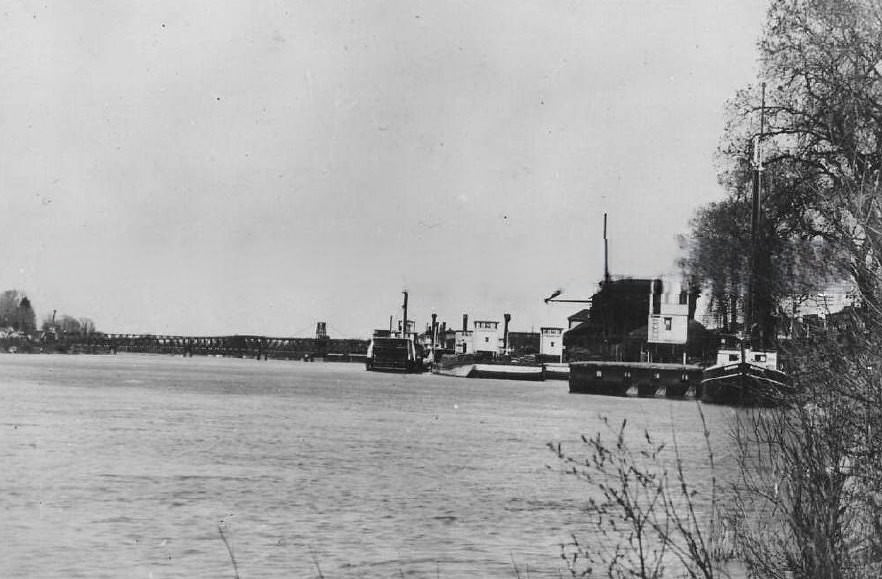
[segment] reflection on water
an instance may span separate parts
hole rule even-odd
[[[2,502],[0,577],[232,577],[233,569],[217,527],[222,525],[234,551],[241,577],[313,577],[320,571],[327,577],[408,577],[515,576],[514,566],[531,577],[560,576],[559,545],[573,534],[587,533],[583,510],[589,488],[562,473],[545,444],[551,440],[576,444],[580,434],[598,431],[600,414],[616,423],[625,417],[665,438],[676,423],[678,443],[694,476],[705,476],[701,426],[694,403],[569,395],[565,382],[527,383],[368,373],[359,365],[149,356],[1,356],[0,361],[0,488]],[[706,408],[710,424],[722,433],[728,409]],[[715,440],[718,462],[724,455],[724,435]]]

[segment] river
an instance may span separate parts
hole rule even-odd
[[[537,383],[371,373],[359,365],[120,354],[116,356],[0,355],[0,495],[2,502],[0,577],[234,577],[234,568],[218,526],[231,546],[240,577],[556,577],[567,574],[558,546],[573,534],[591,541],[584,506],[591,490],[584,482],[563,473],[547,442],[562,442],[566,449],[579,450],[580,436],[602,430],[601,415],[616,424],[625,418],[656,436],[669,439],[674,428],[688,474],[696,480],[708,479],[701,422],[695,402],[570,395],[564,381]],[[712,430],[724,434],[730,408],[703,407]],[[726,436],[714,434],[718,466],[727,464]]]

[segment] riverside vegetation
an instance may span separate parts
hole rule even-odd
[[[603,436],[584,437],[584,448],[570,449],[551,444],[565,469],[597,488],[605,500],[588,504],[588,517],[610,539],[606,545],[580,543],[577,536],[562,548],[571,576],[650,577],[672,576],[715,577],[734,574],[730,561],[738,561],[741,575],[766,578],[858,578],[882,576],[882,226],[882,3],[878,0],[776,0],[771,3],[759,49],[761,68],[759,83],[740,92],[730,103],[730,118],[721,149],[726,198],[697,211],[691,237],[683,239],[685,273],[710,296],[712,310],[725,328],[736,330],[750,266],[757,277],[753,290],[757,317],[772,324],[747,330],[768,336],[776,332],[774,324],[833,281],[845,282],[854,287],[854,304],[828,319],[827,328],[783,345],[791,362],[790,372],[799,393],[784,408],[739,410],[731,427],[739,473],[735,480],[712,480],[709,489],[695,487],[684,475],[675,437],[672,450],[648,436],[635,448],[624,424]],[[757,237],[768,253],[750,264],[749,245],[750,152],[760,134],[757,120],[763,112],[769,121],[761,145],[766,154],[763,175],[767,191]],[[713,471],[714,455],[709,444],[705,460]],[[767,88],[768,102],[760,100]]]
[[[38,331],[36,315],[31,301],[23,290],[7,290],[0,294],[0,350],[7,351],[29,352],[38,351],[55,351],[64,352],[70,349],[70,342],[80,342],[85,338],[97,334],[94,322],[88,318],[77,318],[63,314],[58,317],[57,312],[46,315]]]
[[[700,488],[684,476],[683,459],[672,434],[672,449],[645,433],[641,444],[634,444],[625,424],[583,440],[583,449],[566,449],[557,444],[549,444],[567,471],[599,489],[602,501],[589,500],[586,511],[590,522],[604,541],[582,542],[575,536],[561,550],[572,577],[597,576],[655,578],[666,576],[725,577],[732,575],[732,560],[743,575],[767,578],[858,578],[882,576],[882,386],[879,375],[882,347],[878,332],[858,332],[853,328],[799,345],[799,365],[794,377],[801,393],[785,408],[739,410],[731,427],[739,473],[735,480],[718,481],[714,475]],[[706,429],[708,469],[713,473],[715,458]]]

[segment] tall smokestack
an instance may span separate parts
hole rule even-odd
[[[504,313],[504,328],[503,345],[503,349],[504,353],[507,352],[509,344],[508,345],[509,331],[509,323],[511,319],[511,315],[508,313]]]
[[[462,321],[462,331],[467,333],[468,329],[468,314],[463,314]]]
[[[402,336],[400,337],[407,338],[408,322],[408,293],[406,290],[402,292],[404,296],[403,309],[403,317]]]

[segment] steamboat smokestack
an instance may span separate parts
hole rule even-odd
[[[406,290],[402,292],[404,296],[403,307],[403,313],[402,336],[400,337],[407,338],[408,322],[408,293]]]

